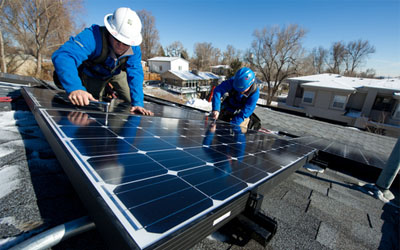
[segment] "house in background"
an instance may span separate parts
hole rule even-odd
[[[156,73],[161,74],[168,71],[168,70],[179,71],[188,71],[189,69],[189,62],[186,60],[182,58],[178,57],[153,57],[155,58],[148,59],[148,63],[149,71],[152,73]]]
[[[169,70],[161,74],[162,84],[164,88],[181,95],[184,95],[189,98],[198,97],[203,99],[206,98],[212,87],[218,85],[220,78],[216,75],[210,72],[199,72],[195,70],[191,71],[183,71]]]
[[[223,76],[221,75],[225,76],[227,75],[230,69],[230,66],[228,65],[214,65],[216,66],[211,66],[211,72],[217,75]]]
[[[285,103],[279,101],[277,107],[302,113],[310,117],[316,117],[334,121],[350,126],[362,129],[379,130],[384,134],[390,136],[400,136],[400,79],[381,79],[383,80],[361,78],[347,77],[335,74],[321,74],[316,75],[288,78],[289,90]]]

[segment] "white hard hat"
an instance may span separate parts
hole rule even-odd
[[[125,7],[121,7],[116,10],[113,14],[107,14],[104,18],[104,22],[105,26],[112,36],[119,41],[125,44],[132,46],[137,46],[141,44],[142,40],[141,30],[142,26],[141,22],[138,16],[134,11],[129,8]]]

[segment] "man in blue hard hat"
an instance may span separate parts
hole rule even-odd
[[[215,119],[219,119],[242,127],[247,128],[251,117],[255,109],[259,96],[259,89],[255,82],[255,73],[249,68],[246,67],[239,69],[233,77],[223,82],[215,88],[212,100],[212,117]],[[221,102],[221,98],[226,94],[224,93],[229,93],[228,97]],[[255,128],[250,126],[250,128],[258,129],[260,125],[259,123]]]
[[[104,17],[104,26],[94,25],[84,30],[76,36],[71,38],[56,51],[52,54],[52,59],[55,69],[54,82],[65,89],[72,104],[80,106],[89,105],[89,101],[97,101],[97,99],[102,99],[106,85],[110,82],[120,99],[131,104],[130,111],[145,115],[152,115],[152,112],[143,108],[143,71],[141,63],[141,54],[140,45],[142,41],[141,29],[142,25],[138,15],[134,11],[129,8],[118,8],[115,12]]]

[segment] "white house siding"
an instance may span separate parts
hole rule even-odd
[[[152,58],[148,60],[149,68],[150,72],[161,74],[168,71],[168,70],[183,71],[188,71],[189,69],[189,62],[181,58],[175,57],[155,57],[157,58]]]
[[[328,91],[324,91],[320,90],[321,91],[314,91],[316,92],[315,95],[314,106],[323,109],[331,109],[329,108],[333,93]]]
[[[170,64],[170,62],[151,61],[150,61],[149,62],[149,68],[150,72],[155,73],[156,73],[160,74],[165,72],[169,70]]]
[[[189,69],[189,63],[183,59],[178,59],[171,62],[171,70],[178,71],[188,71]]]

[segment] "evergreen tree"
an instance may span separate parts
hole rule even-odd
[[[230,69],[228,70],[227,79],[228,79],[234,76],[237,71],[242,67],[242,62],[237,58],[233,60],[230,64]]]
[[[157,54],[158,56],[165,57],[165,55],[166,57],[165,52],[162,46],[161,47],[160,45],[159,50]]]

